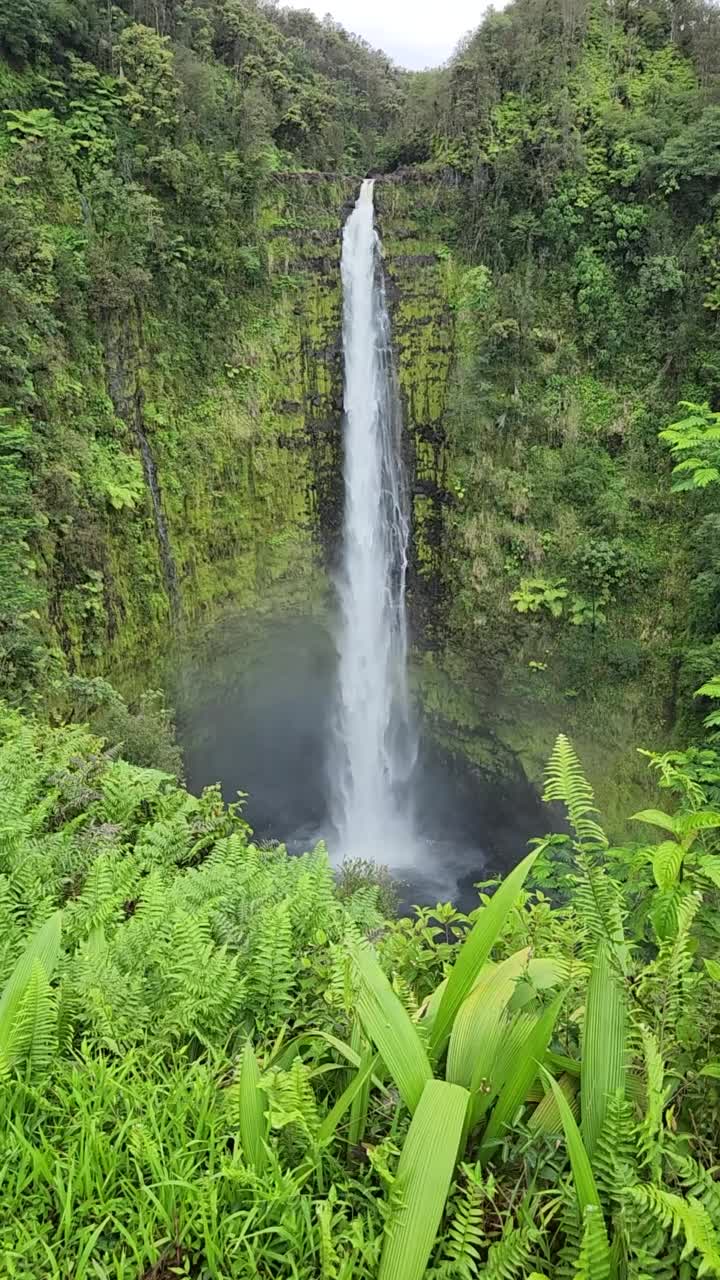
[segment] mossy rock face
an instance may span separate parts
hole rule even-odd
[[[409,598],[417,643],[436,644],[442,630],[444,508],[450,499],[446,483],[447,461],[444,423],[450,374],[454,355],[454,295],[457,273],[455,260],[448,246],[453,234],[456,192],[426,175],[412,172],[375,179],[376,223],[381,240],[395,360],[403,411],[403,448],[412,497],[412,523]],[[337,476],[335,510],[341,490],[341,476]],[[351,212],[352,198],[343,207],[344,218]]]
[[[411,482],[413,527],[409,596],[414,631],[421,644],[439,644],[442,630],[444,508],[448,502],[445,418],[448,387],[454,349],[453,291],[455,276],[454,256],[446,245],[452,234],[454,193],[437,182],[430,184],[420,175],[400,175],[378,180],[375,189],[378,227],[382,242],[396,362],[404,415],[406,463]]]
[[[264,600],[304,602],[324,591],[326,567],[335,560],[340,525],[342,374],[340,261],[342,225],[357,193],[358,179],[327,175],[288,174],[272,184],[257,214],[267,261],[266,283],[239,298],[223,353],[198,360],[198,335],[170,316],[151,292],[141,307],[105,306],[98,317],[88,316],[87,363],[77,374],[89,402],[99,406],[120,449],[141,465],[145,485],[126,505],[109,506],[101,528],[95,518],[88,525],[87,545],[78,565],[79,528],[52,530],[44,539],[50,618],[69,667],[108,671],[122,682],[152,667],[167,645],[169,633],[212,618],[228,604],[241,609],[263,609]]]

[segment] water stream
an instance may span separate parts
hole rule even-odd
[[[374,222],[373,181],[366,180],[344,230],[341,265],[343,296],[345,503],[342,571],[339,582],[338,699],[331,763],[332,809],[340,856],[383,860],[396,867],[417,862],[410,784],[417,757],[417,736],[409,702],[407,684],[408,645],[405,596],[410,524],[408,495],[401,455],[401,407],[394,369],[380,245]]]

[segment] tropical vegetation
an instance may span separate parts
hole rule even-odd
[[[54,728],[7,711],[3,716],[0,1047],[4,1273],[14,1277],[262,1276],[448,1278],[704,1276],[720,1272],[720,1204],[714,1175],[720,1103],[720,969],[717,926],[720,760],[712,750],[651,758],[667,808],[636,813],[637,841],[623,849],[610,846],[572,744],[560,736],[547,768],[546,799],[565,808],[564,832],[546,836],[468,916],[443,906],[393,921],[381,917],[377,883],[335,883],[323,848],[299,858],[255,844],[237,806],[224,807],[214,787],[195,798],[161,770],[127,764],[80,727]]]
[[[0,27],[0,1272],[13,1280],[271,1280],[681,1280],[720,1275],[720,555],[720,18],[706,0],[518,0],[486,16],[443,69],[409,74],[333,22],[257,0],[4,0]],[[414,466],[415,536],[410,591],[414,630],[427,643],[416,685],[435,729],[472,758],[478,720],[504,733],[528,769],[544,750],[546,824],[506,877],[478,883],[474,910],[439,902],[398,916],[388,850],[334,872],[322,846],[299,857],[255,839],[239,803],[186,787],[168,694],[157,690],[159,657],[187,628],[224,608],[299,607],[320,579],[316,511],[330,564],[336,531],[337,241],[360,174],[379,173],[378,211],[397,268],[390,291]],[[440,287],[422,294],[425,268]]]

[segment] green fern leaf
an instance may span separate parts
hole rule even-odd
[[[579,844],[587,849],[608,847],[608,839],[594,816],[598,811],[594,804],[594,793],[584,774],[579,760],[570,742],[564,734],[559,734],[546,768],[546,784],[543,798],[548,802],[559,802],[565,806],[569,820]]]

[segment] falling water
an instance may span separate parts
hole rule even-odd
[[[407,689],[407,633],[405,599],[409,528],[407,495],[401,457],[401,413],[393,362],[379,238],[374,227],[373,182],[364,181],[357,203],[345,227],[342,252],[343,332],[345,367],[345,503],[343,569],[340,585],[339,698],[334,764],[335,822],[342,856],[370,858],[396,866],[415,859],[409,784],[417,753]]]

